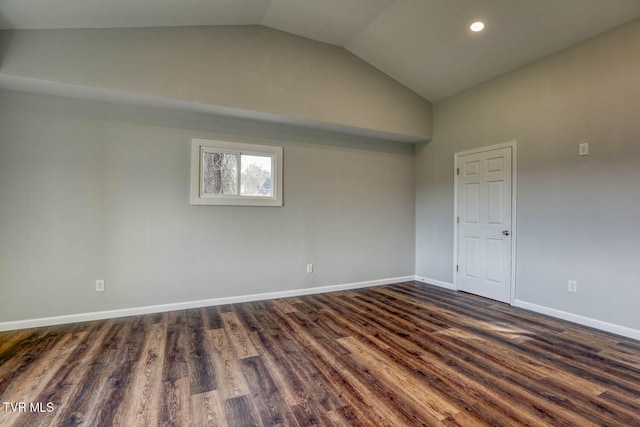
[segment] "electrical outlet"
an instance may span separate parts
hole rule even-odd
[[[96,290],[96,292],[104,292],[105,281],[103,280],[96,280],[96,286],[95,284]]]
[[[577,281],[573,280],[569,280],[568,283],[568,291],[571,292],[576,293],[577,291]]]
[[[313,273],[313,264],[307,264],[306,269],[306,273],[309,274]]]

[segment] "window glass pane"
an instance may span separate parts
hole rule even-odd
[[[273,197],[272,182],[272,156],[247,155],[243,154],[241,156],[241,195],[263,197]]]
[[[233,154],[210,152],[203,152],[203,194],[224,194],[237,195],[237,156]]]

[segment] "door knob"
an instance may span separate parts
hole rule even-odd
[[[503,233],[502,234],[506,236],[509,236],[510,234],[509,230],[505,230],[501,232]]]

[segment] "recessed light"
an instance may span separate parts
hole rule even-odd
[[[484,23],[480,21],[475,21],[477,22],[472,23],[470,27],[470,29],[474,32],[479,32],[485,29],[485,25]]]

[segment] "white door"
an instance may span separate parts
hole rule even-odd
[[[468,292],[503,302],[510,302],[511,297],[512,213],[512,146],[475,153],[457,156],[458,212],[458,254],[456,283],[459,290]]]

